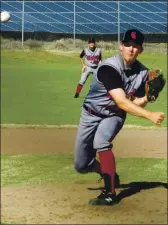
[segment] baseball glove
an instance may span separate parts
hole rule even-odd
[[[166,82],[163,76],[162,70],[158,68],[154,69],[153,69],[149,71],[149,78],[147,82],[146,83],[146,88],[145,86],[147,98],[149,102],[153,102],[158,98],[159,94],[162,90],[165,85]]]

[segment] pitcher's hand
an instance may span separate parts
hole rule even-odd
[[[86,71],[86,67],[87,66],[83,65],[82,70],[82,72],[85,72]]]
[[[161,125],[161,124],[163,121],[165,117],[164,113],[162,112],[151,112],[150,115],[149,119],[155,124],[157,125]]]

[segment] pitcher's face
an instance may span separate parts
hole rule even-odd
[[[132,41],[130,41],[126,43],[121,43],[120,45],[120,49],[125,63],[128,65],[129,65],[133,64],[139,54],[141,54],[143,50],[143,47],[140,45],[139,45]]]

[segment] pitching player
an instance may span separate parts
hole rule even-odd
[[[82,51],[80,55],[80,59],[82,66],[82,74],[76,89],[76,92],[74,98],[78,98],[81,91],[87,79],[90,74],[94,74],[98,66],[98,64],[100,64],[102,59],[102,55],[101,50],[100,48],[96,47],[95,39],[94,38],[90,38],[88,42],[89,46]]]
[[[139,31],[135,29],[126,32],[120,45],[120,53],[112,57],[105,59],[98,68],[93,80],[88,94],[84,101],[82,109],[81,116],[76,139],[75,150],[75,156],[74,165],[76,170],[80,173],[96,172],[103,176],[104,182],[104,189],[98,197],[89,201],[89,204],[94,205],[112,205],[118,203],[118,202],[115,190],[115,176],[116,168],[115,157],[112,151],[112,142],[113,140],[121,129],[125,121],[127,113],[150,120],[156,125],[160,125],[164,119],[164,113],[160,112],[154,112],[144,109],[144,106],[149,102],[145,90],[145,84],[149,75],[149,69],[137,60],[137,56],[143,52],[144,35]],[[99,161],[95,159],[97,151],[99,159]]]

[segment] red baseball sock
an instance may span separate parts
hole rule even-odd
[[[105,179],[104,178],[105,184],[105,188],[108,189],[107,191],[114,193],[115,193],[115,176],[116,168],[115,161],[115,157],[112,151],[110,150],[105,150],[107,151],[98,152],[100,161],[101,169],[103,176]],[[110,188],[112,190],[109,190]],[[107,178],[109,177],[110,179]]]
[[[79,94],[81,92],[83,85],[79,84],[78,85],[76,89],[76,93]]]

